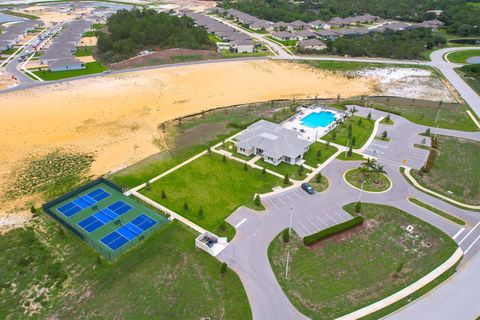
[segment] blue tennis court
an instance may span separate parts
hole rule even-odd
[[[123,201],[119,200],[111,205],[95,213],[83,220],[78,223],[79,226],[89,233],[91,233],[106,224],[132,209],[132,207]],[[137,226],[133,225],[134,229]]]
[[[110,194],[101,188],[98,188],[86,194],[81,196],[74,200],[56,209],[58,211],[67,217],[70,217],[83,210],[110,196]]]
[[[156,224],[157,222],[143,213],[136,218],[122,226],[101,239],[100,241],[114,251],[141,234],[148,229]]]

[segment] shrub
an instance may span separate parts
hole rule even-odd
[[[244,163],[244,171],[247,171],[248,169],[247,163]]]
[[[288,173],[284,176],[284,181],[283,179],[284,184],[289,184],[290,181]]]
[[[167,198],[166,194],[164,190],[162,190],[161,193],[161,197],[162,199],[166,199]]]
[[[187,210],[188,212],[189,208],[188,204],[185,200],[184,205],[183,207],[186,212]]]
[[[199,219],[203,219],[203,209],[201,206],[198,211],[198,215]]]
[[[260,206],[261,202],[261,200],[258,194],[257,194],[254,199],[254,202],[255,206]]]
[[[388,135],[387,131],[385,131],[387,130],[383,131],[382,135],[382,139],[385,140],[387,139]]]
[[[321,159],[321,150],[318,150],[316,153],[316,159],[319,160]]]
[[[224,261],[221,265],[220,270],[220,272],[222,275],[226,274],[227,270],[227,265]]]
[[[350,146],[347,152],[347,157],[351,157],[353,153],[352,146]]]
[[[262,175],[265,175],[266,174],[266,170],[264,167],[262,170]]]
[[[316,176],[316,181],[317,183],[321,183],[322,179],[323,178],[321,173],[319,172]]]
[[[38,211],[37,210],[33,204],[30,209],[30,211],[33,215],[34,214]]]
[[[224,162],[226,162],[226,157],[224,154],[222,160]]]
[[[290,240],[290,234],[289,229],[285,229],[283,232],[282,236],[283,242],[288,243]]]
[[[318,232],[304,238],[303,243],[308,246],[316,243],[321,240],[330,236],[335,235],[352,228],[359,225],[363,223],[363,217],[357,216],[352,219],[331,227]]]
[[[355,205],[355,212],[360,213],[361,211],[361,203],[359,200]]]

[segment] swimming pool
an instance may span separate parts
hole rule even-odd
[[[320,112],[313,112],[301,119],[301,124],[311,128],[326,127],[330,124],[335,121],[335,117],[334,113],[327,111],[322,111]]]

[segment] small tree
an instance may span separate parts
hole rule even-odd
[[[284,184],[289,184],[290,180],[289,178],[289,174],[287,174],[289,173],[285,174],[284,179]]]
[[[266,170],[264,167],[262,170],[262,175],[265,175],[266,174]]]
[[[336,131],[332,131],[331,139],[334,140],[336,140]]]
[[[261,205],[261,200],[258,194],[257,194],[254,199],[254,203],[256,207],[257,205],[257,207]]]
[[[299,165],[301,166],[298,168],[298,173],[300,176],[304,173],[304,169],[303,165]]]
[[[244,171],[247,171],[248,170],[248,166],[247,163],[244,163]]]
[[[226,160],[226,156],[224,154],[222,160],[225,164]]]
[[[430,128],[427,128],[425,132],[426,137],[427,136],[430,136],[431,135],[431,131]]]
[[[203,209],[201,206],[198,211],[198,215],[199,219],[203,219],[204,215],[203,213]]]
[[[37,213],[37,210],[33,204],[30,209],[30,212],[33,214]]]
[[[359,200],[357,203],[356,201],[355,208],[355,212],[360,213],[361,211],[361,203]]]
[[[221,275],[223,275],[227,273],[227,265],[224,261],[221,265],[220,270]]]
[[[322,178],[322,174],[320,171],[316,176],[315,180],[317,183],[321,183],[323,176]]]
[[[321,159],[321,154],[322,156],[321,150],[318,150],[316,153],[316,159],[319,160]]]
[[[208,156],[211,156],[212,152],[212,150],[210,146],[207,151]]]
[[[351,157],[353,153],[352,146],[350,146],[347,152],[347,157]]]
[[[166,199],[167,197],[167,196],[164,190],[162,190],[161,193],[161,197],[162,199]]]
[[[359,124],[357,125],[361,127],[362,125],[362,117],[360,117],[357,124]]]
[[[354,136],[353,135],[352,140],[351,146],[355,146],[356,144],[356,137]]]
[[[385,119],[387,123],[390,123],[391,119],[390,114],[387,114],[386,118]]]
[[[186,212],[187,210],[188,212],[189,208],[188,204],[185,200],[184,205],[183,207]]]
[[[388,135],[387,131],[385,131],[387,130],[383,131],[382,135],[382,139],[385,140],[387,139]]]
[[[290,234],[289,229],[285,229],[283,232],[282,236],[283,242],[288,243],[290,240]]]
[[[370,111],[368,115],[367,114],[367,119],[370,120],[371,120],[372,116]]]

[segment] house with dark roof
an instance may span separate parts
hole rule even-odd
[[[302,30],[308,28],[309,26],[308,24],[302,21],[298,20],[297,20],[290,23],[288,23],[287,29],[291,31],[296,30]]]
[[[336,32],[331,30],[326,29],[324,30],[316,30],[315,32],[318,36],[320,38],[327,40],[334,40],[341,36],[343,36]]]
[[[315,20],[308,23],[308,24],[311,28],[316,29],[330,29],[331,27],[331,25],[324,21],[320,20]]]
[[[273,28],[273,24],[265,20],[260,20],[253,23],[249,26],[250,28],[251,29],[257,31],[262,30],[266,30],[272,28]]]
[[[311,31],[307,30],[300,30],[293,33],[297,36],[298,40],[304,40],[317,38],[317,34]]]
[[[288,26],[288,24],[282,21],[281,21],[274,23],[273,27],[275,29],[273,30],[280,31],[285,30]]]
[[[237,152],[248,156],[252,155],[261,156],[266,162],[277,165],[283,162],[291,164],[301,164],[303,160],[303,156],[309,149],[311,142],[298,137],[296,132],[292,130],[284,128],[278,124],[263,120],[260,120],[247,128],[245,132],[239,135],[236,142]]]
[[[327,46],[321,41],[317,39],[310,39],[306,40],[303,40],[299,42],[297,46],[302,49],[307,50],[314,50],[316,51],[325,49]]]
[[[279,32],[274,32],[272,33],[272,37],[278,40],[285,41],[293,40],[297,40],[297,36],[289,32],[285,31],[277,31]]]

